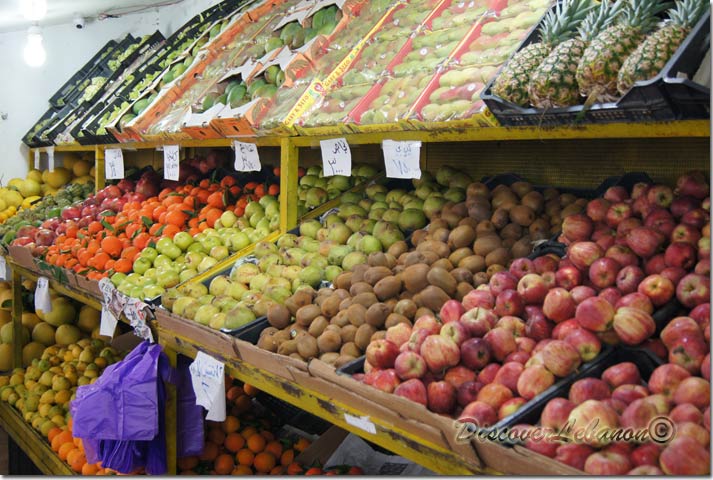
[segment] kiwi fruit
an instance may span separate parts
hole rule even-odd
[[[358,327],[350,324],[349,325],[343,326],[340,333],[341,337],[342,343],[353,342]]]
[[[348,319],[349,323],[357,327],[365,323],[367,314],[367,309],[364,305],[357,303],[353,303],[346,311],[346,315]]]
[[[447,242],[450,234],[452,234],[450,230],[446,228],[438,228],[433,231],[428,237],[432,240],[443,242]],[[425,231],[425,229],[424,232],[429,233]]]
[[[522,226],[516,223],[511,222],[506,225],[499,233],[502,238],[510,238],[517,239],[521,238],[523,231]]]
[[[403,258],[399,258],[399,263],[403,264],[405,267],[409,267],[413,265],[420,264],[427,264],[426,258],[421,251],[414,251],[403,254]]]
[[[339,312],[347,310],[352,303],[352,301],[351,297],[347,297],[342,300],[339,305]]]
[[[376,298],[381,301],[394,297],[402,290],[402,283],[400,279],[393,275],[382,278],[374,286],[374,291]]]
[[[309,327],[308,332],[311,336],[316,337],[322,334],[328,325],[329,325],[329,321],[323,316],[317,316],[311,323]]]
[[[308,327],[314,318],[315,318],[321,314],[321,309],[316,305],[310,304],[299,308],[296,313],[295,317],[296,319],[296,323],[304,327]]]
[[[510,209],[509,214],[510,221],[516,224],[524,227],[528,226],[536,219],[536,215],[534,211],[529,207],[524,205],[517,205]]]
[[[442,306],[450,297],[445,291],[438,287],[433,285],[430,285],[414,297],[414,301],[419,305],[427,308],[433,311],[440,311]]]
[[[422,263],[409,266],[403,272],[403,279],[404,287],[410,292],[415,294],[421,291],[429,285],[426,277],[430,268],[428,265]]]
[[[368,324],[364,324],[357,328],[354,340],[355,345],[362,351],[366,349],[370,342],[372,336],[377,330],[372,326]]]
[[[409,247],[405,241],[397,241],[390,246],[387,250],[387,253],[391,255],[396,258],[397,258],[402,254],[408,251]]]
[[[274,304],[270,306],[267,312],[267,319],[269,324],[274,327],[280,329],[285,328],[290,322],[291,315],[287,307],[283,305],[278,304]]]
[[[503,266],[509,264],[510,256],[508,251],[505,247],[501,247],[494,250],[487,255],[485,259],[485,264],[489,267],[496,264]]]
[[[302,307],[311,304],[312,300],[311,294],[303,290],[299,290],[301,291],[296,292],[290,297],[285,301],[285,305],[293,316],[296,315],[297,310]]]
[[[356,283],[363,282],[363,278],[366,271],[370,267],[365,264],[360,264],[355,266],[352,270],[353,275],[351,280],[352,286]]]
[[[522,258],[527,256],[531,253],[532,249],[529,237],[524,237],[514,243],[510,250],[513,258]]]
[[[331,319],[329,323],[330,325],[334,325],[341,328],[342,327],[349,324],[350,322],[349,315],[345,312],[339,312],[338,314]]]
[[[474,289],[473,285],[469,282],[461,282],[457,285],[455,298],[462,302],[463,297],[469,293],[470,291]]]
[[[361,355],[362,353],[361,351],[354,341],[345,342],[340,349],[340,355],[347,355],[355,358]],[[355,339],[356,337],[356,331],[355,333]]]
[[[391,313],[387,318],[383,326],[387,329],[392,327],[400,323],[405,323],[411,325],[410,320],[406,317],[402,315],[395,313]]]
[[[370,339],[370,343],[378,340],[385,339],[386,335],[386,331],[384,330],[380,330],[373,333],[373,334]]]
[[[481,236],[474,242],[473,247],[473,252],[477,255],[485,256],[497,248],[501,247],[502,243],[500,237],[495,234],[488,234]]]
[[[496,234],[497,230],[494,224],[488,219],[480,221],[476,228],[476,237],[479,238],[484,235],[489,234]]]
[[[473,282],[472,282],[475,287],[488,283],[490,277],[487,272],[483,271],[482,271],[473,275]]]
[[[447,258],[440,258],[431,264],[432,269],[433,268],[441,268],[447,271],[451,271],[454,267],[450,260]]]
[[[260,348],[272,352],[278,351],[278,345],[273,336],[269,335],[264,335],[259,338],[257,345]]]
[[[342,289],[347,290],[351,287],[351,281],[353,274],[350,270],[349,272],[343,272],[336,277],[333,283],[338,289]]]
[[[325,330],[317,339],[317,345],[321,353],[338,352],[340,348],[342,343],[342,339],[340,333],[333,330]]]
[[[339,357],[339,354],[335,352],[327,352],[320,355],[319,360],[330,365],[335,365],[336,362]]]
[[[457,282],[462,283],[460,282],[472,283],[473,277],[473,273],[468,269],[459,267],[454,269],[449,272]]]
[[[317,340],[309,334],[305,334],[300,336],[296,341],[297,345],[297,352],[302,358],[306,360],[314,357],[318,355],[319,351]]]
[[[362,322],[358,324],[351,322],[353,325],[360,326],[364,323],[366,323],[376,328],[380,328],[383,326],[386,319],[392,310],[384,303],[374,303],[366,310],[364,316],[361,317]]]
[[[448,258],[448,259],[453,266],[458,265],[461,260],[465,258],[474,254],[471,248],[467,247],[463,247],[453,251]]]
[[[373,286],[380,280],[392,274],[391,270],[384,266],[372,267],[364,273],[364,281],[368,283]]]
[[[340,354],[336,360],[335,359],[334,365],[337,369],[355,360],[359,355],[355,356],[351,355],[346,355]]]
[[[451,298],[456,292],[457,282],[447,270],[437,267],[432,267],[427,274],[427,281],[433,286],[439,287],[442,290]]]
[[[416,248],[421,251],[426,255],[429,251],[434,253],[440,258],[446,258],[450,255],[451,251],[449,247],[445,242],[433,240],[423,242]]]
[[[472,255],[461,260],[458,264],[458,268],[462,268],[466,269],[470,271],[474,274],[478,272],[483,271],[486,267],[485,257],[481,255]]]
[[[417,246],[419,244],[423,241],[428,237],[428,232],[424,230],[420,229],[413,232],[411,236],[411,240],[412,244]]]
[[[390,263],[390,260],[384,252],[373,252],[368,255],[367,262],[371,267],[388,267]],[[366,279],[366,273],[365,276]]]
[[[448,244],[454,249],[465,247],[472,245],[475,240],[476,235],[474,230],[471,226],[467,225],[462,225],[457,227],[451,231],[448,237]]]
[[[363,305],[366,308],[378,302],[377,296],[371,292],[364,292],[358,294],[352,298],[352,305],[357,304]]]
[[[293,353],[297,352],[297,340],[287,340],[289,341],[282,342],[277,350],[280,355],[289,355]]]
[[[362,293],[368,293],[373,292],[373,288],[369,283],[362,281],[352,284],[349,290],[350,296],[354,297]]]
[[[426,307],[419,307],[416,312],[414,316],[415,320],[423,316],[429,315],[431,316],[435,316],[435,315],[434,311]]]
[[[418,308],[418,307],[414,301],[410,299],[401,299],[395,304],[393,311],[398,314],[402,315],[410,319],[413,319]]]
[[[339,306],[342,300],[339,296],[333,294],[328,296],[325,300],[323,300],[320,306],[321,312],[325,317],[330,318],[336,315],[339,311]]]

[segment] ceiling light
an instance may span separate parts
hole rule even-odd
[[[42,19],[46,15],[47,11],[47,5],[46,0],[21,0],[20,6],[22,14],[25,18],[31,21],[38,21]]]
[[[38,26],[32,26],[28,31],[27,43],[24,48],[23,53],[24,60],[28,66],[35,67],[40,67],[45,63],[46,57],[46,52],[43,46],[41,31]]]

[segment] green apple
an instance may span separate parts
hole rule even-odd
[[[205,254],[207,254],[208,250],[203,246],[203,244],[198,241],[196,241],[190,245],[187,250],[187,254],[189,252],[199,252]]]
[[[117,290],[123,294],[126,295],[130,296],[131,290],[135,287],[132,283],[125,281],[117,287]]]
[[[229,236],[226,243],[229,249],[234,252],[241,250],[251,244],[249,237],[243,232],[239,232]]]
[[[237,217],[234,212],[230,210],[227,210],[221,215],[220,220],[221,224],[225,227],[231,228],[236,222],[237,221]]]
[[[213,235],[206,236],[206,238],[201,242],[208,253],[213,247],[218,246],[223,244],[223,243],[219,235],[215,234]]]
[[[197,270],[198,266],[203,259],[206,255],[200,252],[192,252],[188,251],[185,256],[185,265],[188,269],[192,269]]]
[[[199,265],[197,269],[199,273],[201,273],[208,270],[218,263],[218,261],[214,258],[209,256],[205,256]]]
[[[182,251],[179,247],[174,244],[169,244],[171,245],[166,246],[163,251],[162,253],[168,257],[172,260],[174,260],[178,258],[178,257],[182,255]]]
[[[156,250],[161,254],[165,254],[166,249],[172,247],[176,246],[175,245],[171,239],[167,237],[162,237],[164,238],[159,239],[156,245]]]
[[[257,213],[264,215],[264,208],[257,202],[249,202],[246,206],[245,211],[244,213],[246,217],[250,218],[251,217]]]
[[[221,312],[214,315],[209,322],[208,326],[213,329],[218,330],[224,327],[227,317],[225,313]]]
[[[178,273],[174,270],[170,269],[166,269],[159,272],[156,279],[158,285],[165,288],[169,288],[174,286],[178,284],[180,280]]]
[[[154,267],[165,267],[173,264],[173,261],[169,256],[161,254],[156,257],[156,258],[153,263]]]
[[[218,275],[212,279],[209,285],[209,292],[214,295],[218,296],[225,295],[228,288],[230,287],[231,283],[228,277],[224,275]]]
[[[256,319],[254,313],[249,309],[245,307],[237,307],[231,310],[227,316],[224,328],[229,329],[235,329],[254,321]]]
[[[117,287],[126,279],[127,275],[124,273],[120,272],[116,272],[110,277],[112,284],[116,287]]]
[[[198,275],[198,271],[196,269],[190,268],[192,269],[184,269],[179,272],[179,277],[180,283],[183,283]]]
[[[218,308],[211,304],[204,304],[199,307],[194,317],[194,320],[199,323],[205,325],[209,324],[213,316],[221,312]]]
[[[219,245],[211,248],[209,255],[215,259],[219,261],[224,259],[228,257],[230,253],[227,247],[223,245]]]
[[[148,285],[143,288],[143,299],[144,298],[152,299],[161,296],[164,292],[164,288],[158,285]]]
[[[143,288],[145,287],[139,286],[136,286],[132,287],[128,295],[134,298],[143,298]]]
[[[147,278],[155,280],[157,275],[157,269],[153,267],[145,271],[143,274],[144,277]]]
[[[141,256],[135,260],[132,267],[134,272],[140,275],[146,272],[148,269],[152,267],[152,261],[146,257]]]
[[[237,300],[241,300],[244,295],[248,290],[246,286],[241,283],[237,282],[231,282],[226,292],[225,293],[229,295],[233,298]]]
[[[193,237],[187,232],[178,232],[173,239],[173,243],[177,246],[183,251],[185,252],[188,248],[194,241]]]
[[[140,254],[142,258],[143,257],[147,259],[151,262],[153,262],[158,255],[159,253],[156,249],[151,247],[147,247],[142,250]]]
[[[179,316],[183,316],[186,309],[189,305],[197,303],[195,299],[191,297],[179,297],[173,304],[172,312]]]

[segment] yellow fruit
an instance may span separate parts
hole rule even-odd
[[[22,204],[23,198],[19,191],[11,190],[7,190],[0,196],[6,203],[8,206],[17,208]]]
[[[91,177],[95,177],[96,171],[94,166],[93,165],[89,172],[89,174]]]
[[[81,338],[81,332],[76,326],[67,324],[63,324],[58,327],[55,333],[55,342],[60,345],[67,345],[75,342]]]
[[[11,187],[19,191],[21,190],[21,187],[24,182],[24,180],[20,178],[12,178],[7,183],[8,187]]]
[[[44,173],[43,176],[46,184],[48,184],[53,188],[57,189],[61,187],[70,181],[72,177],[72,173],[67,168],[61,167],[56,167],[54,172],[46,172],[46,177]]]
[[[65,420],[64,415],[55,415],[50,419],[53,424],[59,427],[62,427],[66,425],[66,421]]]
[[[46,313],[41,310],[37,310],[36,313],[40,319],[54,326],[58,326],[73,322],[76,316],[76,309],[70,300],[64,297],[58,297],[51,300],[52,309],[51,312]],[[0,294],[0,300],[2,297],[0,292]]]
[[[79,177],[78,177],[72,180],[72,183],[83,185],[88,183],[90,182],[94,182],[94,177],[87,175]]]
[[[21,205],[22,209],[27,209],[32,208],[33,204],[40,200],[42,197],[38,195],[32,195],[34,196],[29,196],[24,199]]]
[[[13,365],[13,345],[8,343],[0,344],[0,371],[7,371],[11,369]],[[9,385],[9,377],[7,382]]]
[[[58,375],[54,375],[52,383],[52,389],[56,392],[62,391],[67,390],[72,387],[70,383],[64,376]]]
[[[96,328],[100,327],[100,320],[101,312],[87,305],[83,305],[80,310],[77,325],[79,329],[86,333],[90,333]]]
[[[22,324],[31,330],[38,324],[42,321],[39,318],[35,313],[29,312],[24,312],[22,315]]]
[[[40,397],[38,395],[34,394],[29,394],[26,399],[25,402],[25,410],[31,412],[35,412],[38,410]]]
[[[4,325],[12,321],[12,315],[11,311],[0,309],[0,326]]]
[[[27,180],[22,181],[18,187],[19,190],[23,197],[39,196],[41,193],[41,188],[40,183],[34,180],[30,179],[25,179]]]
[[[56,423],[55,425],[51,420],[48,420],[42,419],[43,421],[39,429],[41,434],[46,438],[48,434],[51,429],[57,427]]]
[[[52,408],[52,404],[47,403],[49,404],[41,404],[38,409],[38,412],[41,417],[46,418],[47,418],[48,415],[51,408]]]
[[[55,341],[55,328],[51,325],[45,322],[40,322],[33,328],[32,333],[32,340],[46,346],[54,345]]]
[[[45,347],[46,346],[42,344],[37,342],[31,342],[23,347],[22,352],[23,366],[27,366],[31,364],[33,359],[39,359]]]
[[[63,404],[68,403],[71,397],[71,392],[68,390],[61,390],[57,392],[56,392],[54,396],[54,402],[57,404]]]
[[[88,175],[92,165],[88,162],[84,160],[75,161],[72,167],[72,170],[75,177],[80,177]]]
[[[55,394],[54,390],[46,390],[41,396],[39,402],[41,405],[46,404],[54,404],[55,402]]]
[[[0,199],[0,211],[4,211],[7,207],[7,205],[5,201],[1,198]]]
[[[52,380],[55,374],[54,373],[49,371],[44,371],[39,380],[39,383],[46,386],[47,387],[51,387],[52,383]]]
[[[42,183],[42,172],[38,170],[35,169],[31,169],[25,178],[33,180],[38,183]]]
[[[2,376],[0,376],[0,387],[3,387],[9,384],[9,379],[10,377],[6,375]]]
[[[0,340],[4,343],[13,343],[14,339],[13,329],[13,325],[11,322],[0,327]],[[27,327],[21,326],[21,335],[20,344],[24,346],[30,341],[30,335],[29,331]]]

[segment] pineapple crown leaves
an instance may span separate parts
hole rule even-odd
[[[540,29],[540,41],[545,44],[552,45],[556,45],[572,37],[577,33],[576,29],[589,13],[595,6],[594,0],[564,0],[554,9],[549,11],[543,20]]]
[[[622,13],[618,18],[618,24],[620,25],[639,29],[643,32],[647,32],[656,27],[660,20],[657,16],[659,13],[672,7],[673,3],[660,0],[628,0],[628,4]]]
[[[701,0],[677,0],[675,6],[668,11],[669,18],[665,23],[670,24],[679,25],[687,29],[689,29],[693,27],[707,10],[709,4]]]
[[[578,29],[580,38],[588,43],[598,35],[603,30],[612,24],[617,20],[627,4],[626,0],[620,0],[612,2],[608,0],[602,0],[597,9],[590,11]]]

